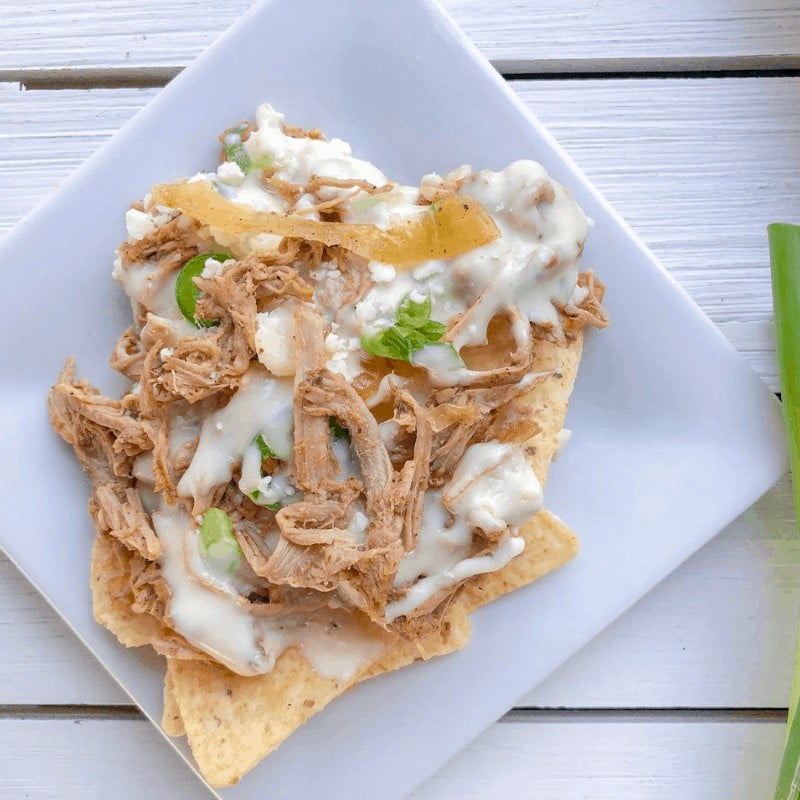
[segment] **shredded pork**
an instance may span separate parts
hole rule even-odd
[[[73,448],[93,487],[88,507],[99,535],[111,536],[128,554],[132,610],[163,624],[153,643],[159,652],[187,659],[201,655],[168,627],[169,588],[160,572],[162,549],[150,516],[156,496],[193,513],[193,498],[181,496],[176,488],[197,447],[197,438],[172,443],[171,424],[196,408],[199,418],[227,404],[258,357],[256,338],[259,314],[291,303],[294,335],[293,453],[290,459],[263,459],[262,473],[289,478],[299,495],[279,509],[259,504],[238,488],[241,472],[238,465],[229,484],[217,487],[209,501],[229,514],[243,557],[247,582],[256,588],[241,600],[257,615],[290,614],[327,607],[359,609],[378,625],[415,639],[438,626],[461,584],[445,587],[412,612],[390,623],[385,618],[386,603],[404,596],[408,587],[394,586],[399,564],[418,545],[426,490],[446,485],[470,444],[528,439],[541,430],[534,412],[520,399],[550,373],[531,374],[538,341],[556,335],[530,324],[516,307],[508,310],[503,321],[508,356],[501,364],[485,361],[479,348],[467,356],[471,377],[467,384],[437,389],[421,370],[405,366],[381,406],[372,410],[364,400],[396,365],[387,359],[370,359],[355,381],[331,370],[325,340],[332,329],[314,302],[352,309],[374,286],[367,261],[338,248],[286,238],[271,254],[234,258],[193,280],[200,293],[196,318],[211,321],[206,327],[189,327],[175,315],[165,316],[163,298],[178,269],[196,254],[214,249],[211,235],[183,214],[169,214],[144,238],[122,244],[117,277],[126,285],[144,286],[134,307],[134,324],[118,338],[110,365],[134,384],[120,400],[105,396],[84,381],[78,381],[70,361],[49,395],[49,410],[54,429]],[[394,185],[376,186],[362,180],[315,177],[303,186],[286,183],[265,168],[260,179],[294,208],[302,195],[317,200],[303,209],[336,218],[352,197],[390,192]],[[564,337],[571,337],[584,326],[606,326],[602,283],[589,271],[578,279],[580,302],[559,307]],[[432,202],[458,190],[461,178],[422,185],[420,203]],[[355,474],[335,456],[333,425],[346,431]],[[481,297],[448,329],[444,341],[450,342],[470,324]],[[491,552],[499,539],[476,531],[473,554]],[[315,138],[319,133],[284,127],[286,135]],[[319,276],[322,265],[334,271],[323,285]],[[235,129],[245,142],[251,131],[245,126]]]

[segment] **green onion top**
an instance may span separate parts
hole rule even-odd
[[[768,225],[768,236],[770,253],[776,345],[781,382],[782,402],[791,462],[796,511],[800,523],[800,226],[780,223]],[[777,784],[774,796],[775,800],[797,800],[800,781],[800,716],[797,712],[800,692],[800,643],[796,656],[789,707],[787,736]]]
[[[278,510],[283,506],[280,500],[273,503],[268,503],[264,504],[258,503],[263,493],[257,489],[249,493],[249,496],[251,500],[256,503],[272,510]]]

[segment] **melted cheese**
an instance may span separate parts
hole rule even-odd
[[[341,611],[321,611],[308,615],[291,615],[271,617],[253,616],[231,582],[211,573],[199,562],[197,526],[186,511],[163,505],[153,516],[153,524],[163,548],[160,563],[163,575],[170,588],[168,615],[174,628],[195,646],[240,675],[255,675],[269,672],[282,652],[290,648],[297,648],[320,676],[344,681],[349,680],[376,657],[383,648],[382,640],[373,633],[363,631],[349,613]]]
[[[540,483],[521,449],[511,443],[485,442],[469,446],[457,466],[451,480],[443,489],[442,500],[444,505],[473,528],[479,529],[487,533],[502,533],[510,527],[516,528],[530,518],[542,505],[543,495]]]
[[[588,227],[587,219],[566,188],[551,180],[542,166],[532,161],[518,161],[498,172],[484,170],[468,177],[461,186],[460,193],[472,196],[482,204],[494,219],[502,234],[501,238],[452,260],[452,279],[469,303],[478,302],[470,318],[470,325],[463,328],[454,342],[457,349],[469,344],[485,344],[488,325],[493,317],[517,305],[529,321],[561,329],[555,303],[567,305],[577,282],[579,261]]]
[[[284,115],[278,112],[270,104],[263,104],[256,111],[256,128],[243,145],[253,160],[266,156],[271,157],[275,178],[297,184],[305,184],[317,175],[341,179],[359,179],[380,186],[388,182],[386,176],[370,162],[353,157],[349,144],[338,138],[329,140],[292,137],[286,135],[281,129],[284,122]],[[329,197],[335,196],[340,190],[332,188],[327,192]]]
[[[525,543],[521,537],[505,535],[501,540],[499,546],[490,554],[463,559],[452,567],[441,569],[411,585],[403,599],[387,604],[385,611],[386,620],[390,622],[413,611],[443,589],[453,586],[465,579],[501,569],[524,550]]]
[[[292,420],[293,386],[290,380],[270,377],[261,367],[252,367],[244,376],[240,387],[225,407],[209,415],[203,422],[197,449],[177,488],[180,495],[197,499],[205,497],[216,487],[228,483],[246,450],[260,433],[279,458],[288,459],[292,451]]]
[[[515,445],[490,442],[469,446],[450,481],[442,490],[426,492],[421,528],[416,547],[401,559],[395,581],[396,588],[407,586],[404,598],[386,605],[386,619],[390,622],[417,609],[437,593],[470,577],[500,569],[524,550],[524,539],[515,535],[517,527],[525,522],[542,504],[542,493],[540,485],[522,450]],[[493,534],[502,533],[499,544],[492,553],[470,557],[474,529]]]

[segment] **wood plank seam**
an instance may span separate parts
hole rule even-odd
[[[753,58],[749,57],[680,59],[659,58],[655,59],[610,59],[495,61],[493,65],[507,81],[523,80],[638,79],[777,77],[800,77],[800,55],[783,58]],[[164,86],[182,71],[181,67],[164,66],[129,68],[119,67],[101,68],[0,69],[0,83],[16,83],[29,90],[116,88],[150,88]]]
[[[499,723],[525,723],[548,724],[602,722],[712,722],[785,723],[787,718],[787,708],[752,708],[645,708],[641,707],[619,708],[546,708],[520,707],[512,709],[499,719]],[[0,706],[0,720],[59,720],[70,719],[93,720],[144,720],[144,716],[135,705],[10,704]]]
[[[575,708],[544,708],[518,707],[512,709],[497,721],[502,723],[513,722],[559,723],[573,721],[577,723],[598,722],[667,722],[786,722],[789,709],[783,708],[757,707],[671,707],[655,708],[637,707],[597,708],[593,707]]]

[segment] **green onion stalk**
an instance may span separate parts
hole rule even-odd
[[[782,401],[790,453],[795,508],[800,527],[800,226],[773,222],[768,227],[777,353],[781,379]],[[786,740],[774,800],[800,800],[800,715],[797,710],[800,693],[800,635],[799,631],[790,698]]]

